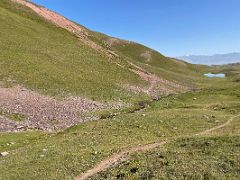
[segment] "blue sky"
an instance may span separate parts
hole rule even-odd
[[[171,56],[178,56],[192,54],[200,54],[209,55],[219,53],[240,52],[240,0],[64,0],[59,1],[55,0],[32,0],[36,3],[44,6],[59,13],[72,20],[93,30],[105,33],[112,36],[135,41],[146,45],[153,48],[166,55]]]

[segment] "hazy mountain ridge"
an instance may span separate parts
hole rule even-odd
[[[215,65],[228,64],[232,63],[236,63],[240,62],[240,53],[235,52],[237,53],[220,54],[216,54],[211,56],[205,55],[195,55],[181,56],[177,58],[180,59],[181,59],[191,63],[198,64]]]

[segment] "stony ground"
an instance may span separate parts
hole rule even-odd
[[[152,97],[157,97],[160,95],[165,95],[174,94],[178,92],[183,92],[189,89],[188,88],[188,87],[182,85],[175,81],[170,81],[162,78],[145,70],[142,68],[130,62],[128,62],[133,68],[134,69],[129,69],[136,74],[143,80],[149,84],[148,86],[143,87],[128,85],[126,88],[135,92],[143,92],[147,94]]]
[[[0,132],[14,131],[18,131],[28,129],[38,129],[50,131],[57,130],[69,127],[81,122],[88,120],[88,118],[81,115],[86,112],[108,108],[118,108],[118,105],[105,104],[77,97],[70,97],[66,99],[62,100],[58,100],[51,97],[46,96],[42,95],[30,90],[18,86],[13,88],[0,88],[0,110],[3,112],[0,117]],[[18,122],[10,119],[6,116],[4,116],[4,113],[9,115],[14,114],[19,114],[24,116],[25,120]]]

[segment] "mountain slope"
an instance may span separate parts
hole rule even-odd
[[[0,47],[1,48],[0,61],[1,74],[0,75],[1,81],[20,84],[29,88],[40,90],[42,92],[55,95],[59,94],[62,95],[80,95],[92,98],[105,99],[112,99],[112,97],[121,97],[126,98],[132,94],[120,88],[118,84],[124,83],[141,83],[141,80],[132,72],[117,65],[117,59],[113,61],[96,50],[83,43],[74,35],[46,21],[27,8],[21,5],[13,3],[7,0],[0,1],[1,14],[0,21],[0,36],[1,40]]]
[[[166,94],[186,90],[188,85],[188,80],[183,76],[183,72],[191,74],[190,79],[192,75],[199,76],[194,71],[189,64],[164,57],[157,52],[136,43],[128,43],[122,40],[118,40],[120,44],[110,44],[108,36],[93,32],[79,25],[72,22],[61,16],[42,7],[21,0],[17,0],[18,4],[5,0],[0,2],[1,8],[1,42],[0,46],[3,51],[0,56],[1,66],[2,71],[0,75],[1,81],[11,83],[13,82],[39,91],[45,93],[55,95],[78,95],[95,99],[105,100],[118,99],[128,99],[133,96],[137,97],[152,93],[147,90],[154,84],[147,81],[136,73],[136,66],[143,68],[146,74],[156,74],[162,82],[166,79],[172,83],[161,83],[160,90],[154,91],[154,94]],[[128,87],[134,87],[137,89],[147,86],[143,92],[137,92]],[[173,83],[177,85],[173,87],[168,86]],[[147,66],[144,59],[150,63]],[[177,88],[182,87],[182,89]]]
[[[17,0],[23,4],[15,4],[9,0],[0,0],[0,133],[0,151],[0,179],[73,179],[90,170],[109,157],[119,157],[119,152],[123,152],[125,162],[89,178],[103,179],[110,178],[143,179],[163,177],[182,178],[194,177],[191,172],[197,170],[199,177],[207,178],[215,177],[235,177],[236,173],[239,178],[238,160],[240,127],[239,120],[240,104],[239,99],[240,95],[239,76],[239,66],[210,67],[191,64],[165,57],[159,53],[142,45],[110,37],[106,35],[91,31],[39,6],[32,4],[27,7],[24,1]],[[227,73],[227,77],[220,79],[208,79],[202,75],[205,71],[222,72]],[[139,153],[134,156],[136,150],[149,150],[169,140],[173,143],[146,154]],[[192,138],[197,134],[204,137]],[[188,91],[195,87],[199,88],[194,91]],[[166,153],[163,148],[168,148]]]

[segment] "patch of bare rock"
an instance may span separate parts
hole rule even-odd
[[[97,110],[111,108],[118,108],[122,105],[118,104],[105,104],[98,102],[85,99],[78,97],[70,97],[63,100],[58,100],[54,98],[48,96],[42,95],[28,89],[18,86],[17,87],[7,88],[0,88],[0,108],[1,110],[10,114],[12,113],[16,113],[24,115],[27,118],[23,121],[17,122],[9,119],[3,116],[0,116],[0,132],[4,132],[23,131],[29,129],[38,129],[48,131],[53,131],[63,129],[88,120],[90,119],[94,119],[94,117],[89,117],[83,116],[83,113],[92,111]]]
[[[128,85],[126,88],[132,91],[137,93],[142,92],[148,94],[149,96],[156,97],[160,95],[165,95],[172,94],[183,91],[187,90],[188,88],[174,81],[170,81],[162,78],[152,73],[148,72],[142,68],[130,62],[127,62],[134,68],[130,69],[130,70],[136,74],[143,80],[149,84],[148,86],[143,87]]]

